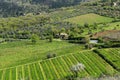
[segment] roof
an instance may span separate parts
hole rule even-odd
[[[69,35],[65,33],[60,33],[60,35],[67,35],[65,36]]]

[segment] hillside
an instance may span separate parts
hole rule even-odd
[[[11,42],[0,44],[0,69],[2,68],[13,67],[18,65],[30,63],[31,62],[35,62],[35,61],[47,59],[47,55],[55,54],[56,56],[60,56],[66,54],[73,53],[74,51],[79,52],[80,50],[84,50],[84,45],[72,44],[65,41],[59,41],[55,40],[51,43],[46,40],[41,40],[37,42],[37,44],[30,43],[32,42],[29,40],[23,40],[21,41],[17,41]],[[62,48],[62,52],[61,50]]]
[[[101,50],[97,50],[100,52],[96,54],[95,52],[91,51],[85,51],[77,53],[67,55],[43,61],[40,61],[18,66],[4,69],[0,70],[0,76],[1,80],[6,80],[10,79],[14,80],[23,79],[40,80],[47,80],[49,79],[54,80],[58,80],[58,79],[62,80],[62,79],[66,80],[71,78],[74,77],[75,73],[70,71],[70,68],[74,65],[79,63],[83,63],[85,65],[85,69],[79,72],[78,75],[78,76],[82,78],[83,77],[99,77],[105,75],[114,75],[119,72],[118,71],[116,71],[120,69],[119,65],[119,61],[120,57],[118,51],[119,53],[119,49],[105,49]],[[105,61],[102,57],[98,56],[99,54],[103,55],[105,57]],[[113,56],[109,57],[114,53],[112,52],[116,52]],[[113,61],[116,60],[116,62]],[[109,62],[106,62],[107,61]],[[112,64],[114,65],[111,65]]]
[[[19,16],[23,16],[29,13],[33,13],[35,15],[46,12],[47,13],[51,12],[52,11],[56,11],[57,9],[69,7],[69,8],[72,7],[77,7],[80,5],[85,6],[89,8],[90,7],[92,7],[90,11],[94,11],[94,13],[95,13],[106,16],[113,17],[118,17],[120,16],[119,13],[119,6],[118,4],[115,8],[113,5],[113,2],[117,2],[117,0],[109,1],[111,0],[104,1],[106,0],[64,0],[66,1],[62,0],[24,0],[26,1],[22,0],[1,0],[0,7],[0,17],[7,17],[11,16],[14,17]],[[77,11],[79,11],[79,9],[82,9],[82,7],[80,7],[76,9],[78,10]],[[113,13],[115,14],[111,14],[111,12]],[[86,9],[83,10],[86,11]]]
[[[66,1],[62,0],[0,0],[0,16],[3,17],[15,16],[13,17],[18,16],[19,16],[23,15],[22,16],[28,13],[32,13],[37,14],[43,12],[47,12],[51,11],[49,9],[64,7],[71,6],[75,5],[80,4],[81,1],[83,2],[83,0],[65,0]],[[84,2],[89,1],[91,0],[84,0]]]
[[[90,13],[91,14],[87,14],[83,15],[70,18],[66,19],[65,21],[66,21],[78,24],[83,25],[86,23],[90,24],[88,25],[93,25],[95,23],[101,23],[110,22],[114,19],[108,17],[104,17],[96,14]]]
[[[120,80],[120,13],[120,0],[0,0],[0,80],[102,80],[106,79],[113,80]]]

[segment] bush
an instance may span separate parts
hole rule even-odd
[[[85,49],[91,49],[96,45],[93,44],[85,44]]]
[[[54,57],[58,56],[54,53],[53,56]]]
[[[35,44],[39,39],[39,36],[35,34],[33,34],[31,38],[31,42]]]
[[[88,28],[89,26],[88,22],[87,24],[86,22],[84,25],[85,28]]]
[[[49,54],[47,54],[47,59],[52,58],[52,56],[49,52]]]
[[[53,58],[57,56],[55,53],[51,54],[50,52],[48,55],[47,53],[47,59]]]
[[[53,40],[53,36],[51,36],[53,35],[49,36],[49,42],[52,42]]]

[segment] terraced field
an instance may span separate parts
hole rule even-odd
[[[85,65],[85,69],[84,70],[79,72],[79,77],[88,77],[90,76],[95,77],[99,77],[103,75],[103,74],[108,75],[112,75],[116,73],[118,73],[120,72],[115,69],[101,57],[99,55],[92,51],[85,51],[83,52],[72,54],[70,54],[54,58],[47,60],[42,61],[38,61],[33,63],[23,65],[15,66],[17,67],[8,68],[0,70],[0,80],[62,80],[66,78],[70,77],[75,74],[74,73],[70,71],[70,67],[78,63],[81,63]],[[106,50],[100,50],[99,52],[102,54],[108,54],[106,55],[110,58],[106,58],[110,61],[112,60],[111,58],[113,57],[119,61],[120,57],[119,53],[120,49],[108,49],[108,51]],[[116,65],[119,69],[120,64],[119,63],[115,63],[115,67]],[[109,53],[110,52],[112,53]],[[116,54],[113,54],[114,53]]]
[[[115,68],[119,71],[120,71],[120,48],[115,48],[117,49],[108,49],[98,50],[98,54],[102,57]]]

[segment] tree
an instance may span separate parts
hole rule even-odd
[[[35,44],[39,39],[39,36],[37,34],[32,34],[31,41],[31,42]]]
[[[86,22],[84,25],[85,28],[88,28],[89,26],[88,22],[87,24]]]
[[[49,38],[49,42],[52,42],[53,40],[53,35],[50,35]]]
[[[89,43],[90,41],[90,39],[87,35],[84,39],[85,44],[86,43]]]
[[[82,70],[84,70],[85,67],[84,64],[80,63],[77,64],[72,66],[70,69],[75,75],[76,79],[78,76],[78,72]]]
[[[48,54],[47,54],[46,58],[47,56],[47,60],[48,59],[52,58],[52,54],[50,53]]]
[[[48,53],[46,56],[47,59],[53,58],[57,56],[55,53]]]
[[[86,45],[85,43],[85,49],[92,49],[94,46],[94,44],[87,43]]]
[[[94,22],[93,27],[95,30],[96,30],[98,26],[96,22]]]
[[[66,31],[65,28],[62,28],[60,32],[61,32],[61,33]]]
[[[54,53],[53,56],[54,57],[58,56]]]

